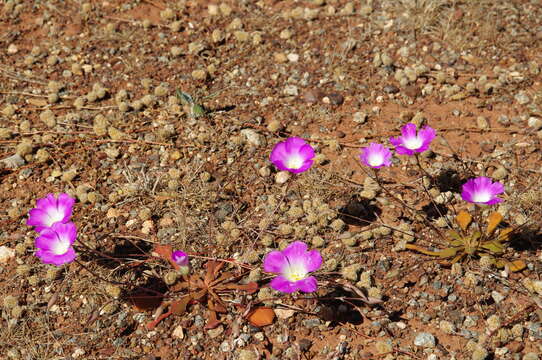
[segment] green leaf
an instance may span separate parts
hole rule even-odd
[[[406,248],[412,250],[428,255],[432,256],[436,256],[441,258],[445,258],[455,256],[456,254],[460,249],[458,248],[453,247],[447,248],[443,250],[437,251],[431,251],[419,246],[412,244],[406,244]]]
[[[176,96],[185,104],[194,104],[194,101],[192,97],[187,93],[181,91],[177,89],[176,92]]]
[[[496,254],[500,254],[504,252],[504,248],[503,245],[498,242],[494,241],[489,241],[491,242],[486,242],[481,245],[482,248],[486,249],[492,253]]]

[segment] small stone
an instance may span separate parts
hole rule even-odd
[[[488,351],[484,348],[480,346],[479,346],[472,352],[471,359],[474,360],[485,360],[488,356],[489,355]]]
[[[228,16],[232,13],[232,9],[229,5],[225,3],[221,3],[219,6],[219,9],[223,16]]]
[[[279,171],[275,176],[275,182],[278,184],[283,184],[287,182],[291,175],[290,174],[288,171]]]
[[[311,242],[314,247],[319,248],[323,247],[325,244],[325,239],[320,236],[314,236]]]
[[[357,112],[353,114],[353,122],[357,123],[358,124],[363,124],[367,121],[368,117],[368,114],[365,112]]]
[[[445,333],[448,334],[452,334],[456,331],[456,327],[455,324],[449,321],[445,320],[441,320],[439,324],[439,328]]]
[[[171,285],[175,284],[178,278],[178,273],[175,271],[168,271],[164,276],[164,281],[167,285]]]
[[[277,120],[273,120],[267,125],[267,129],[272,132],[274,132],[278,131],[282,129],[282,124]]]
[[[18,47],[13,43],[9,45],[7,49],[7,53],[10,55],[13,55],[17,53],[18,51]]]
[[[490,316],[486,321],[489,330],[492,331],[494,331],[501,327],[501,322],[499,316],[495,314],[495,315]]]
[[[299,93],[298,88],[297,86],[293,85],[286,85],[283,91],[284,94],[287,95],[294,96],[298,96]]]
[[[258,173],[263,177],[268,177],[271,173],[271,171],[269,167],[266,166],[259,168]]]
[[[522,360],[539,360],[539,355],[533,352],[528,352],[530,353],[526,353],[522,358]]]
[[[219,29],[216,29],[212,32],[211,37],[211,38],[214,43],[218,43],[223,41],[225,37],[224,33]]]
[[[257,360],[260,358],[253,350],[243,349],[238,351],[238,360]]]
[[[400,90],[397,86],[393,85],[385,85],[383,89],[385,93],[391,94],[395,94],[399,92]]]
[[[414,345],[421,347],[427,348],[431,348],[435,347],[436,343],[436,339],[435,338],[432,334],[426,332],[422,332],[417,334],[414,340]]]
[[[69,170],[64,172],[61,177],[61,180],[65,182],[71,182],[77,175],[77,170],[75,169],[71,169]]]
[[[259,133],[252,129],[242,129],[240,132],[246,139],[248,143],[258,147],[263,145],[264,140],[265,140]]]
[[[318,89],[309,89],[304,92],[303,97],[303,98],[305,102],[311,104],[319,102],[322,98],[323,97],[323,93]]]
[[[480,129],[488,129],[489,127],[488,119],[483,116],[478,116],[476,120],[477,126]]]
[[[542,119],[541,119],[537,117],[530,117],[528,120],[528,126],[534,129],[534,130],[538,130],[542,129]]]
[[[179,339],[184,339],[184,329],[182,325],[179,325],[173,330],[172,335],[173,337]]]
[[[13,155],[3,159],[0,159],[0,169],[3,167],[10,169],[16,169],[24,165],[25,163],[25,159],[19,154],[17,153]]]
[[[498,292],[494,290],[495,291],[492,291],[491,295],[495,302],[496,303],[498,304],[502,302],[505,298],[505,296]]]
[[[521,91],[517,93],[514,98],[520,105],[525,105],[529,103],[531,99],[530,98],[526,92],[522,91]]]
[[[207,332],[210,338],[212,339],[216,338],[221,335],[224,331],[224,327],[221,325],[219,325],[219,326],[213,329],[208,330]]]
[[[18,299],[15,297],[11,295],[8,295],[4,297],[3,302],[3,306],[7,309],[11,309],[18,305]]]
[[[343,220],[339,219],[335,219],[330,225],[330,227],[334,230],[338,232],[342,231],[345,229],[346,225]]]
[[[203,80],[207,79],[208,75],[207,71],[202,69],[198,69],[193,71],[192,70],[191,76],[196,80]]]
[[[322,99],[324,103],[329,103],[333,105],[339,105],[343,104],[344,100],[344,98],[341,94],[335,93],[330,93]],[[328,99],[328,101],[325,100]]]
[[[391,353],[393,350],[393,345],[390,339],[386,339],[388,340],[377,341],[375,344],[375,346],[377,353],[378,354],[382,354]]]
[[[286,30],[281,31],[279,35],[280,39],[287,40],[291,38],[292,36],[292,32],[288,29],[284,29]]]
[[[295,63],[298,62],[300,56],[298,54],[294,53],[291,53],[287,55],[287,59],[291,62]]]
[[[234,36],[238,42],[245,42],[249,40],[250,36],[248,32],[239,30],[234,32]]]
[[[16,154],[17,154],[23,157],[32,153],[33,147],[31,140],[25,139],[23,141],[19,143],[16,147]]]
[[[274,54],[274,59],[276,63],[284,63],[288,61],[287,55],[281,52]]]
[[[358,281],[358,274],[363,266],[360,264],[353,264],[342,269],[341,273],[344,278],[355,282]]]
[[[502,180],[506,178],[508,174],[508,172],[503,166],[499,166],[492,174],[492,178],[496,180]]]
[[[107,284],[105,289],[107,294],[112,297],[112,298],[117,299],[121,296],[121,292],[122,292],[121,288],[115,285],[109,284]]]
[[[183,52],[181,47],[176,46],[172,46],[170,50],[171,55],[175,56],[173,57],[177,57],[181,55],[182,55]]]

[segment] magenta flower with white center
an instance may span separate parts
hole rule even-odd
[[[426,151],[429,147],[430,144],[436,135],[436,131],[432,128],[428,126],[424,127],[417,132],[417,128],[415,124],[409,123],[402,127],[401,132],[402,136],[395,138],[391,137],[390,141],[396,148],[396,152],[401,155],[414,155],[414,153],[418,153]]]
[[[76,200],[65,193],[60,193],[56,199],[53,194],[49,194],[44,198],[38,199],[36,203],[36,207],[29,211],[29,217],[26,224],[30,226],[35,226],[35,231],[40,232],[44,229],[49,227],[58,222],[63,223],[67,223],[71,216],[73,206]]]
[[[294,173],[300,173],[306,171],[312,166],[315,153],[313,148],[301,138],[297,137],[291,137],[286,140],[278,143],[274,147],[270,155],[270,161],[279,169],[283,171],[288,171]]]
[[[182,275],[187,275],[189,272],[189,259],[188,255],[184,252],[179,250],[172,252],[171,258],[179,267],[178,272]]]
[[[71,262],[75,259],[76,255],[75,251],[72,246],[77,236],[77,230],[75,225],[71,222],[66,223],[56,222],[51,227],[43,229],[35,241],[35,245],[38,249],[35,254],[44,264],[52,264],[58,266]]]
[[[188,266],[189,264],[189,258],[187,254],[185,252],[177,250],[178,251],[174,251],[171,256],[172,260],[178,265],[182,267],[184,266]]]
[[[481,176],[473,179],[469,179],[462,187],[462,191],[461,195],[464,200],[471,203],[480,204],[491,205],[504,201],[496,196],[504,192],[504,186],[499,182],[493,182],[490,178]]]
[[[377,143],[372,143],[367,147],[362,149],[362,153],[360,155],[360,160],[367,166],[374,168],[380,168],[384,166],[390,166],[392,154],[390,150],[382,145]]]
[[[309,276],[309,273],[318,270],[322,263],[322,258],[319,252],[316,250],[307,251],[307,245],[299,240],[291,244],[281,251],[273,251],[266,255],[263,266],[265,271],[280,274],[271,281],[270,286],[274,289],[286,293],[291,293],[299,290],[306,293],[317,291],[317,279],[313,276]]]

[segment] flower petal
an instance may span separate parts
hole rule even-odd
[[[263,264],[264,271],[274,273],[282,273],[283,269],[288,265],[288,260],[282,251],[272,251],[265,256]]]
[[[302,280],[296,281],[295,285],[299,290],[305,293],[315,292],[318,288],[316,279],[313,275]]]
[[[285,277],[281,276],[277,276],[270,282],[270,286],[274,289],[281,292],[288,293],[292,293],[298,290],[299,286],[298,285],[299,281],[295,282],[291,282],[286,279]]]
[[[415,124],[413,123],[407,123],[402,127],[401,132],[403,138],[402,140],[404,141],[409,138],[412,138],[417,136],[417,128]]]
[[[61,255],[57,255],[50,251],[46,250],[40,250],[36,251],[35,256],[39,257],[42,262],[46,264],[51,264],[56,266],[60,266],[72,262],[76,258],[76,254],[74,248],[70,247],[67,252]]]
[[[308,245],[303,242],[299,241],[295,241],[286,247],[282,252],[287,258],[290,263],[296,263],[303,262],[305,257],[307,253]]]
[[[305,261],[306,269],[307,272],[312,272],[317,270],[321,267],[322,261],[322,257],[319,251],[315,250],[310,250],[312,251],[308,251],[304,257]]]

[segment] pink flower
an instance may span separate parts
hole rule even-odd
[[[179,267],[178,271],[183,275],[187,275],[189,272],[189,258],[187,254],[185,252],[177,250],[172,253],[171,258]]]
[[[55,222],[50,228],[46,228],[40,232],[39,236],[35,239],[35,245],[38,249],[35,254],[44,264],[52,264],[58,266],[71,262],[75,259],[76,254],[72,246],[77,236],[77,230],[75,225],[71,221],[65,224],[60,222]]]
[[[53,194],[49,194],[44,198],[38,199],[36,203],[36,208],[31,209],[29,212],[29,217],[26,224],[30,226],[35,226],[35,231],[40,232],[44,229],[49,227],[58,222],[63,223],[67,223],[71,217],[73,204],[75,203],[75,199],[64,193],[60,193],[56,199]]]
[[[396,152],[401,155],[412,155],[415,153],[426,151],[432,141],[436,137],[436,132],[433,128],[426,126],[417,133],[416,125],[412,123],[408,123],[402,127],[401,132],[402,136],[395,138],[391,137],[390,141],[396,148]]]
[[[470,203],[492,205],[503,201],[496,196],[504,192],[504,186],[498,181],[494,183],[490,178],[481,176],[473,179],[469,179],[462,187],[462,191],[461,195],[464,200]]]
[[[375,143],[371,143],[368,147],[362,149],[362,153],[360,155],[360,160],[367,166],[374,168],[380,168],[384,166],[390,166],[392,154],[389,149],[380,144]]]
[[[295,173],[300,173],[306,171],[312,166],[315,153],[312,147],[301,138],[297,137],[289,137],[287,140],[277,143],[270,154],[270,160],[278,169]]]
[[[189,264],[189,260],[188,256],[185,252],[181,251],[177,250],[179,251],[174,251],[171,256],[172,260],[180,266],[188,266]]]
[[[299,290],[306,293],[317,291],[317,279],[313,276],[308,276],[309,273],[319,269],[323,260],[318,250],[307,251],[307,245],[297,240],[281,251],[273,251],[266,255],[263,266],[265,271],[280,274],[271,281],[270,286],[276,290],[287,293],[291,293]]]

